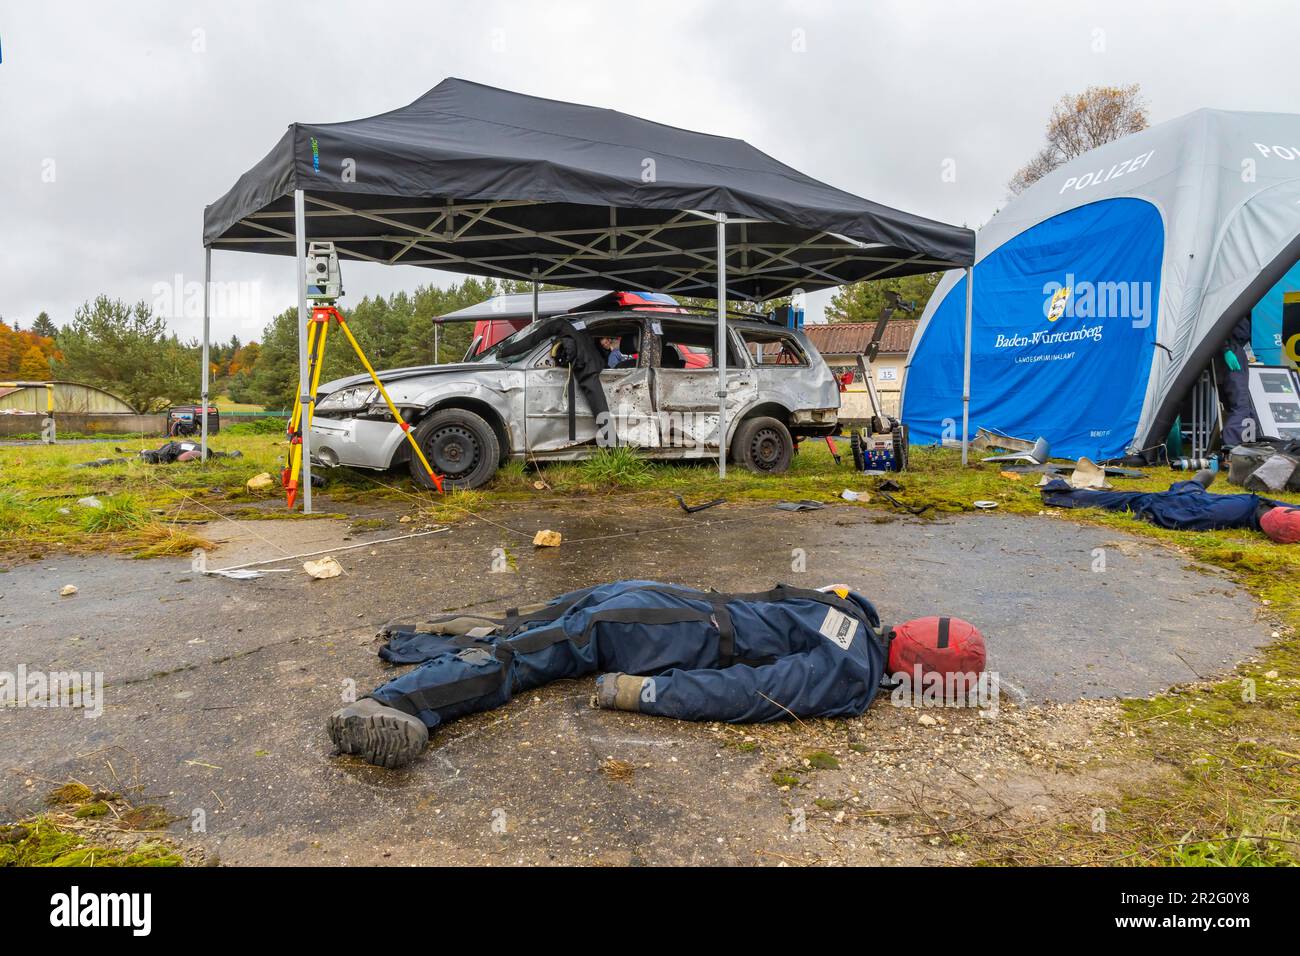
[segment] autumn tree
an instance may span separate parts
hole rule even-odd
[[[33,343],[27,349],[21,360],[17,372],[18,378],[31,381],[46,381],[50,376],[50,362],[48,357],[38,344]]]
[[[227,374],[233,376],[243,371],[250,371],[256,366],[260,353],[260,346],[258,342],[254,341],[236,347],[227,365]]]
[[[54,339],[40,334],[33,330],[19,330],[16,326],[12,328],[0,318],[0,378],[21,378],[46,379],[50,374],[50,360],[60,356]],[[30,371],[37,369],[36,353],[40,355],[40,373],[29,375],[20,371],[25,366]]]
[[[1078,94],[1067,94],[1060,99],[1053,109],[1046,128],[1046,144],[1032,159],[1013,176],[1008,185],[1013,194],[1018,194],[1066,162],[1094,148],[1145,128],[1149,125],[1146,104],[1137,84],[1119,87],[1093,86]]]

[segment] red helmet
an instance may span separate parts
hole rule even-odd
[[[931,616],[907,621],[894,627],[889,648],[888,664],[890,673],[906,673],[912,676],[918,666],[922,674],[933,672],[944,674],[978,674],[983,671],[986,663],[986,647],[981,633],[972,624],[959,618]]]
[[[1273,541],[1286,544],[1293,543],[1300,543],[1300,508],[1284,507],[1273,507],[1263,515],[1260,521],[1261,529]]]

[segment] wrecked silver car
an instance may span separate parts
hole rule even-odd
[[[451,488],[468,489],[482,486],[510,458],[534,461],[583,459],[608,446],[630,446],[651,459],[715,458],[718,453],[716,318],[676,311],[574,313],[545,319],[523,329],[464,363],[393,369],[378,374],[430,463]],[[781,473],[789,467],[797,438],[830,434],[836,429],[840,399],[836,381],[823,359],[802,332],[758,320],[728,322],[728,446],[731,460],[758,472]],[[313,457],[324,464],[383,470],[410,463],[410,447],[367,375],[357,375],[320,386],[309,440]],[[409,469],[417,485],[431,487],[429,478],[418,465]]]

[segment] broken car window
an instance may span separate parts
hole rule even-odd
[[[796,339],[788,333],[744,330],[741,335],[747,349],[757,366],[809,366],[807,353]]]
[[[716,329],[710,326],[664,321],[662,325],[660,367],[664,369],[700,369],[715,368]],[[734,348],[729,351],[728,364],[739,364]]]

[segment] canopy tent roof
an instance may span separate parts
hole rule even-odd
[[[650,293],[627,293],[609,290],[566,290],[539,291],[535,300],[532,292],[497,294],[483,301],[433,318],[435,324],[532,318],[535,304],[537,319],[575,312],[627,307],[640,308],[676,308],[677,302],[669,296]]]
[[[531,317],[534,299],[532,292],[499,294],[480,302],[436,317],[434,321],[442,323]],[[612,292],[596,290],[548,290],[537,294],[537,315],[539,319],[575,311],[612,296]]]
[[[1160,448],[1193,385],[1235,325],[1300,260],[1300,115],[1201,109],[1088,151],[1043,177],[980,228],[973,285],[971,425],[1031,439],[1043,434],[1060,455],[1108,458]],[[943,278],[927,305],[907,362],[902,408],[914,441],[937,441],[961,407],[966,279],[954,273]]]
[[[336,242],[340,257],[595,289],[615,287],[710,295],[716,290],[716,226],[705,214],[721,212],[740,221],[728,230],[727,289],[734,296],[755,300],[847,283],[967,266],[974,258],[974,232],[876,204],[814,180],[737,139],[688,131],[608,110],[523,95],[458,79],[447,79],[406,107],[365,119],[331,124],[292,124],[274,148],[204,213],[205,247],[294,255],[294,190],[304,190],[308,239]]]

